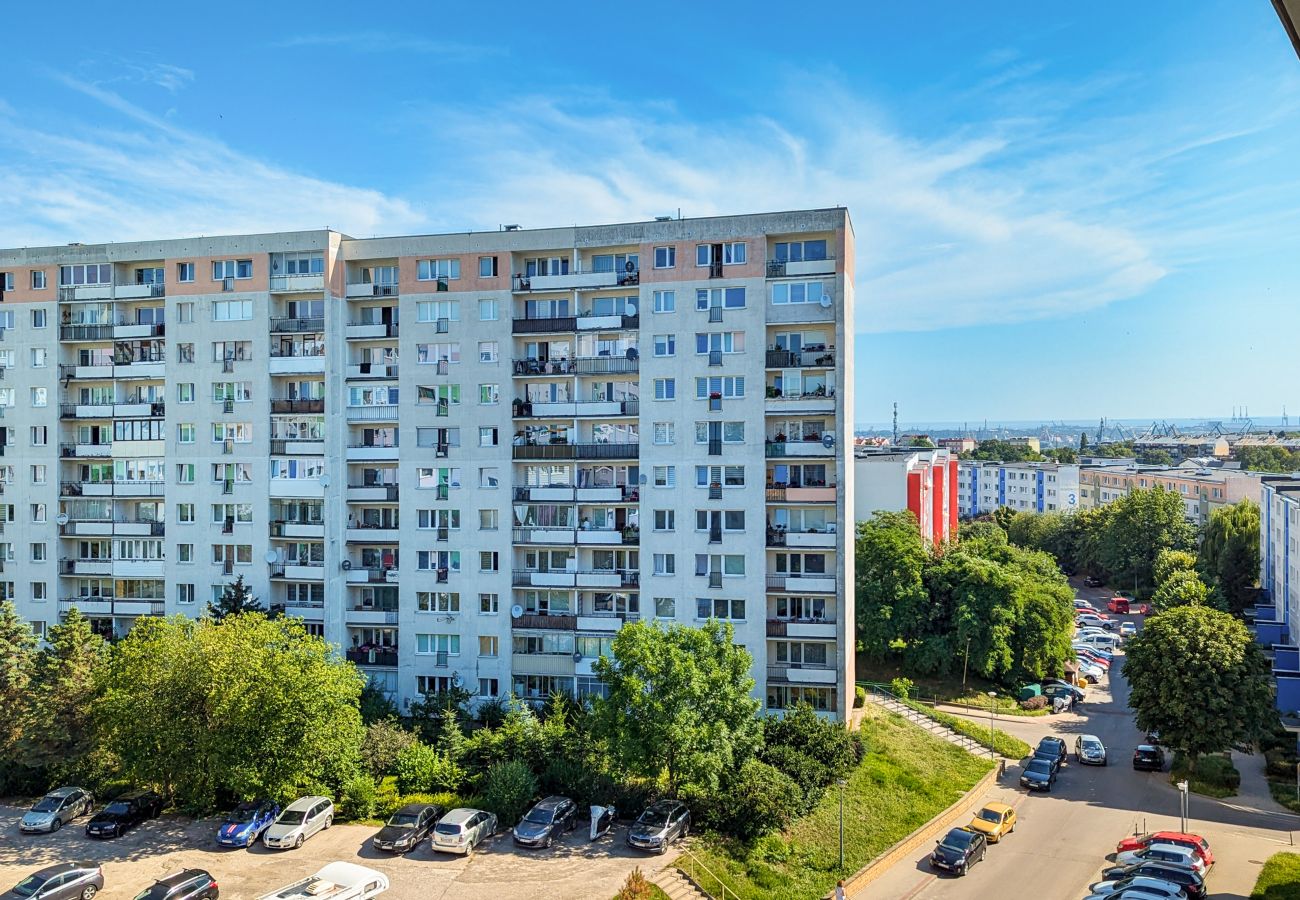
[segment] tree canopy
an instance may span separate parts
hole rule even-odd
[[[1300,471],[1300,453],[1280,446],[1245,445],[1234,448],[1234,454],[1243,467],[1249,471],[1284,473]]]
[[[961,455],[965,458],[978,460],[1011,462],[1040,461],[1044,459],[1043,455],[1036,451],[1026,444],[997,439],[981,440],[975,450]]]
[[[74,606],[62,622],[48,627],[45,645],[36,656],[17,752],[23,766],[64,777],[85,776],[95,747],[94,723],[88,712],[95,707],[100,689],[95,676],[108,651],[107,643],[91,629],[89,621]]]
[[[22,732],[22,720],[35,667],[37,642],[29,624],[20,618],[12,600],[0,601],[0,762],[6,760]],[[0,790],[4,790],[4,779],[0,776]]]
[[[265,608],[260,604],[241,574],[230,584],[226,586],[219,601],[215,602],[209,601],[207,608],[208,615],[216,621],[220,621],[227,617],[246,612],[266,612]]]
[[[1248,498],[1232,506],[1213,510],[1205,528],[1199,552],[1200,557],[1199,568],[1203,579],[1214,585],[1229,611],[1239,614],[1252,604],[1260,570],[1260,507]]]

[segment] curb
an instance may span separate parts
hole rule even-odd
[[[963,816],[972,801],[972,797],[985,791],[996,781],[1000,767],[994,767],[957,801],[894,845],[874,860],[848,878],[844,879],[845,895],[850,896],[864,888],[900,859],[910,854],[917,848],[928,841],[938,832]],[[825,895],[825,900],[832,900],[833,892]]]

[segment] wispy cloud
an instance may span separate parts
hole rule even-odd
[[[405,200],[283,167],[235,149],[220,140],[180,128],[135,105],[111,90],[64,76],[64,84],[100,102],[122,117],[117,127],[79,130],[75,122],[65,122],[63,128],[44,130],[0,106],[0,245],[27,246],[70,241],[129,240],[185,235],[275,231],[328,225],[358,234],[419,229],[425,221]]]
[[[380,31],[355,31],[343,33],[320,33],[297,35],[274,42],[272,46],[283,48],[332,48],[357,53],[413,53],[440,57],[447,61],[468,61],[499,54],[504,49],[485,45],[440,40]]]

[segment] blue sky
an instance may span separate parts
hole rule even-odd
[[[631,17],[616,5],[314,4],[132,4],[129,15],[97,3],[65,3],[54,26],[45,8],[28,4],[6,14],[11,41],[0,59],[0,246],[330,226],[359,235],[615,221],[846,204],[858,238],[857,422],[882,423],[896,399],[905,421],[1224,416],[1243,403],[1255,414],[1300,413],[1300,303],[1300,64],[1266,0],[1209,2],[951,3],[714,6],[664,3]]]

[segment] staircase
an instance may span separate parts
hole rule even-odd
[[[984,755],[988,753],[987,749],[969,737],[958,733],[904,703],[893,693],[877,685],[871,685],[867,687],[868,701],[890,712],[901,716],[935,736],[959,747],[975,755]]]
[[[674,866],[663,869],[654,875],[649,881],[663,890],[671,900],[712,900],[709,896],[698,889],[681,870]]]

